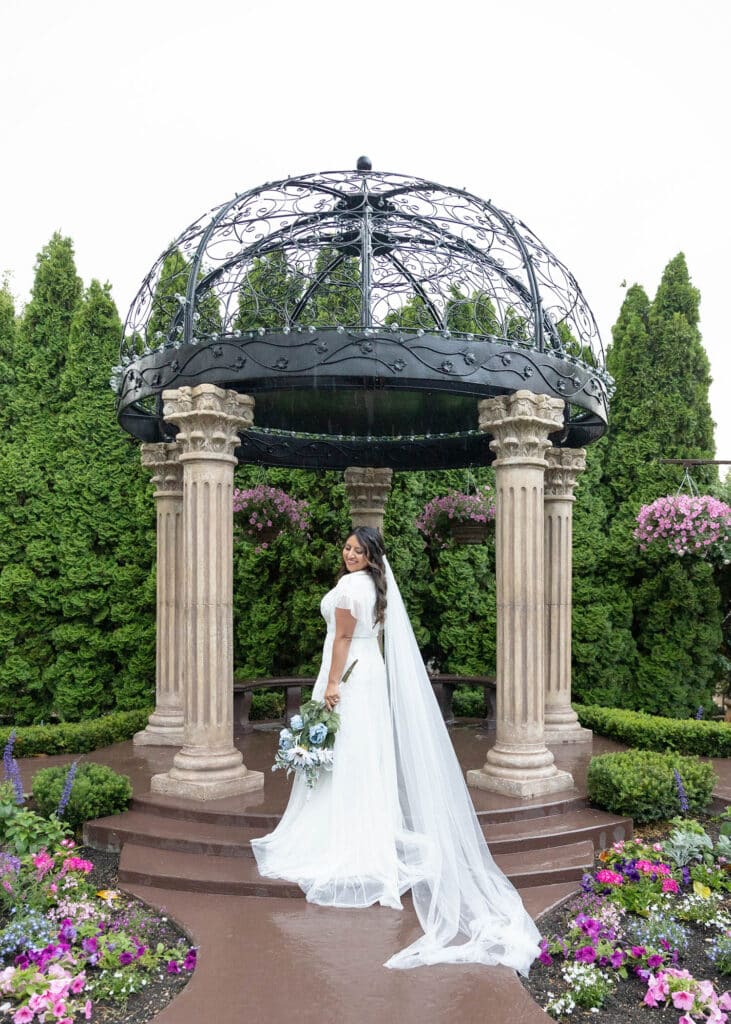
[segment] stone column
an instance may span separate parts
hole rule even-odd
[[[183,743],[184,697],[181,658],[182,626],[182,578],[183,562],[182,541],[183,467],[179,460],[180,446],[176,443],[146,443],[141,446],[142,465],[151,472],[157,513],[156,706],[144,730],[134,735],[134,745],[164,745],[180,747]]]
[[[180,460],[183,465],[184,601],[183,632],[183,668],[185,688],[184,744],[167,773],[151,778],[152,791],[199,800],[218,799],[263,787],[263,773],[248,771],[233,743],[233,521],[232,498],[235,455],[239,432],[252,426],[254,399],[206,383],[163,392],[164,418],[179,427]]]
[[[572,564],[572,510],[576,480],[586,465],[584,449],[550,448],[546,451],[547,466],[544,487],[546,646],[545,739],[548,744],[591,740],[593,733],[579,724],[577,715],[571,706]]]
[[[558,771],[543,738],[545,669],[544,543],[543,499],[545,452],[550,445],[547,435],[563,426],[563,401],[521,390],[513,394],[479,401],[479,428],[492,435],[491,447],[496,453],[496,479],[497,701],[496,744],[488,751],[485,767],[467,772],[468,785],[518,797],[529,798],[573,788],[571,773]]]
[[[376,528],[382,533],[385,507],[391,488],[393,472],[390,468],[350,467],[344,471],[345,486],[351,510],[352,527],[365,526]]]

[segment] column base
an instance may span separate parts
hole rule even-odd
[[[184,740],[184,731],[182,726],[174,728],[172,727],[155,727],[149,725],[133,736],[133,745],[138,746],[169,746],[182,747]]]
[[[187,799],[205,801],[221,799],[261,789],[264,785],[264,772],[250,771],[242,765],[239,776],[225,779],[215,778],[215,772],[205,776],[201,772],[199,778],[179,778],[174,767],[167,773],[155,775],[151,779],[150,786],[151,792]]]
[[[578,722],[572,725],[557,725],[552,727],[546,726],[544,730],[544,741],[549,745],[568,743],[591,742],[593,738],[593,734],[592,730],[582,727]]]
[[[169,771],[152,777],[150,786],[152,792],[189,799],[208,801],[238,795],[263,788],[265,774],[255,771],[249,771],[243,763],[241,752],[234,748],[212,750],[204,747],[184,746],[175,756],[173,765]]]
[[[466,776],[467,784],[472,787],[505,795],[528,799],[573,789],[574,781],[571,773],[553,768],[551,775],[539,777],[521,776],[517,768],[513,777],[503,774],[495,774],[492,766],[487,764],[481,769],[468,770]]]
[[[149,716],[147,726],[133,736],[133,745],[153,745],[182,747],[184,740],[184,719],[182,711],[174,708],[168,709],[163,706],[157,709]]]

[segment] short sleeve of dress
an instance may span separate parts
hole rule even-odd
[[[368,629],[373,628],[374,608],[374,586],[369,576],[362,577],[352,574],[340,579],[335,590],[335,608],[348,610],[357,621]]]

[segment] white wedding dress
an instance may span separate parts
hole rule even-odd
[[[375,585],[367,570],[345,575],[323,599],[320,608],[328,626],[320,668],[312,699],[324,698],[335,632],[335,608],[346,608],[357,621],[345,667],[358,660],[348,680],[340,687],[340,728],[335,738],[333,770],[323,773],[312,790],[299,775],[294,779],[290,800],[275,831],[251,843],[260,874],[299,883],[308,901],[324,906],[356,908],[376,904],[401,909],[401,894],[412,888],[415,908],[425,935],[386,962],[390,968],[449,962],[503,963],[525,973],[538,953],[539,933],[509,881],[496,866],[488,850],[421,659],[395,580],[387,567],[386,664],[379,649],[378,626],[374,626]]]

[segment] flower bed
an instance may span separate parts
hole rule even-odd
[[[541,955],[526,985],[551,1016],[558,1019],[588,1011],[604,1022],[660,1024],[705,1021],[724,1024],[731,1009],[731,838],[722,832],[730,827],[728,820],[714,840],[697,821],[675,818],[670,833],[660,843],[640,840],[617,843],[599,855],[598,870],[584,876],[581,893],[539,922],[542,932]]]
[[[60,1024],[72,1024],[77,1021],[146,1020],[159,1009],[195,968],[196,950],[170,922],[143,904],[113,889],[99,889],[93,862],[79,855],[72,840],[64,840],[57,848],[19,857],[0,851],[0,1020],[20,1024],[54,1021]],[[151,1006],[144,997],[148,990],[158,993]],[[129,1001],[143,1007],[142,1014],[127,1008]]]

